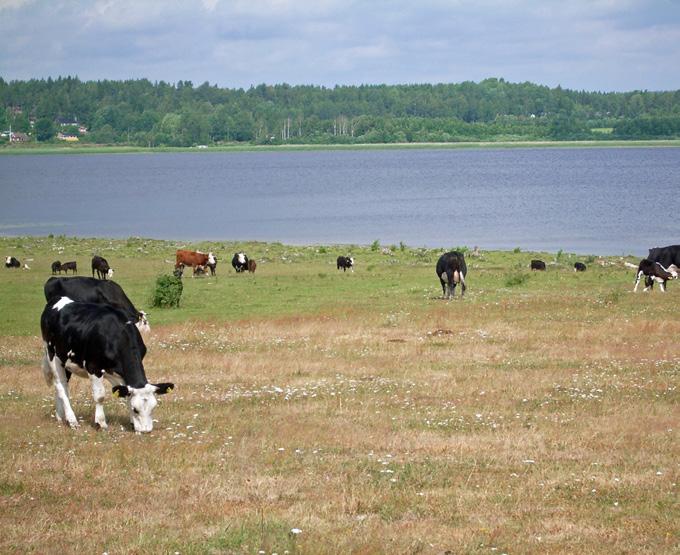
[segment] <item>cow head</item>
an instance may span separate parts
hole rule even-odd
[[[353,257],[349,257],[350,266],[353,266],[354,264],[354,259]]]
[[[118,385],[112,388],[112,394],[117,397],[123,397],[127,398],[131,421],[134,427],[136,433],[147,433],[152,431],[153,427],[152,413],[157,404],[155,394],[164,394],[170,392],[174,388],[174,384],[170,383],[153,384],[147,383],[143,388],[134,388],[123,385]]]
[[[138,320],[135,325],[141,333],[150,333],[150,327],[146,312],[142,311],[138,311]]]
[[[6,259],[5,264],[7,265],[11,264],[11,257],[10,256],[6,257]]]
[[[238,260],[239,264],[245,264],[245,253],[241,252],[239,252],[237,256],[238,256]]]
[[[215,265],[216,263],[216,258],[212,252],[209,252],[208,255],[208,265]]]

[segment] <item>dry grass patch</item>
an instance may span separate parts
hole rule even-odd
[[[552,553],[671,552],[679,549],[678,459],[680,324],[673,320],[661,324],[644,313],[630,313],[626,305],[607,308],[595,301],[577,306],[566,296],[546,305],[545,296],[523,295],[496,302],[437,302],[421,309],[361,310],[296,317],[156,326],[149,340],[146,367],[150,379],[175,381],[177,389],[158,404],[154,433],[142,437],[132,434],[123,402],[107,400],[108,432],[95,432],[89,383],[74,378],[72,397],[82,428],[74,432],[55,423],[53,394],[40,377],[38,338],[0,338],[0,401],[3,456],[0,466],[0,552],[55,552],[306,553]]]

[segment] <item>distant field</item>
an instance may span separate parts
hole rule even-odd
[[[432,143],[374,143],[346,145],[337,144],[269,145],[234,144],[211,146],[205,148],[189,147],[155,147],[151,148],[128,146],[72,144],[64,145],[36,145],[6,146],[0,147],[0,155],[39,154],[102,154],[125,153],[198,152],[206,153],[217,152],[270,151],[347,150],[421,149],[509,148],[532,148],[545,147],[562,148],[577,147],[581,148],[588,147],[604,148],[613,147],[680,147],[680,140],[672,139],[670,140],[612,140],[590,141],[542,141],[508,140]],[[611,132],[611,128],[592,129],[606,135]]]
[[[0,445],[0,552],[5,553],[367,553],[668,553],[680,551],[679,443],[680,399],[680,284],[670,282],[668,293],[632,294],[633,273],[618,256],[601,259],[552,253],[488,252],[469,258],[468,295],[445,302],[433,268],[440,251],[405,247],[317,246],[222,242],[191,244],[139,239],[116,240],[31,237],[0,239],[1,254],[27,260],[31,270],[0,269]],[[82,428],[72,432],[54,420],[54,397],[40,373],[39,315],[44,305],[42,290],[52,260],[77,260],[81,275],[89,275],[89,260],[94,251],[109,259],[118,281],[138,307],[149,311],[152,327],[145,364],[150,381],[175,381],[177,389],[158,403],[154,433],[141,437],[131,432],[124,402],[107,398],[108,432],[94,431],[90,386],[85,380],[72,379],[71,398]],[[156,275],[170,271],[176,247],[212,249],[219,258],[216,278],[186,278],[182,306],[176,310],[151,309],[147,304]],[[241,248],[258,261],[257,274],[236,275],[230,266],[231,255]],[[334,260],[339,254],[353,254],[356,273],[337,272]],[[549,264],[546,273],[530,273],[527,262],[537,256]],[[588,271],[578,275],[571,270],[576,259],[587,263]]]

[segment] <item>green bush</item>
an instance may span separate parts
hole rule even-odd
[[[183,290],[183,284],[181,279],[172,275],[160,275],[157,280],[150,304],[154,307],[166,308],[171,307],[179,307],[180,300]]]
[[[380,247],[380,243],[379,240],[376,239],[371,245],[371,251],[378,251]]]
[[[511,287],[518,286],[524,284],[528,280],[529,276],[528,274],[519,272],[506,276],[505,283],[505,287]]]

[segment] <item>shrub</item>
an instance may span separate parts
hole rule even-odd
[[[521,273],[517,273],[511,274],[506,277],[505,284],[506,287],[513,287],[521,285],[527,281],[529,277],[527,273]]]
[[[181,279],[172,275],[160,275],[156,281],[155,289],[152,296],[151,305],[154,307],[166,308],[171,307],[179,307],[180,300],[183,290],[183,284]]]
[[[513,249],[513,253],[517,254],[521,252],[521,248],[519,247],[517,247]]]
[[[374,251],[378,251],[380,247],[380,243],[379,240],[376,239],[371,245],[371,250]]]
[[[399,247],[402,252],[406,250],[406,244],[402,241],[400,241],[399,246]]]
[[[321,254],[326,254],[327,252],[327,251],[326,247],[322,246],[321,245],[318,249],[318,252]]]

